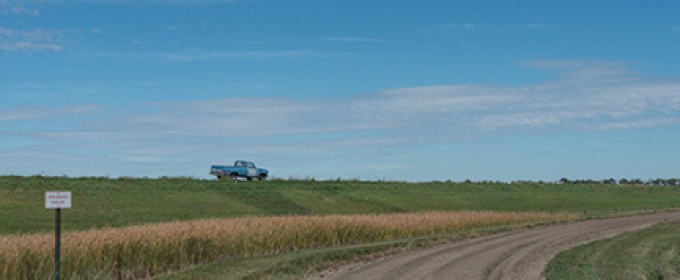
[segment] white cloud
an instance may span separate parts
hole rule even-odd
[[[635,129],[655,127],[670,126],[675,126],[680,125],[680,117],[675,117],[655,118],[650,118],[634,120],[627,120],[619,122],[611,122],[605,123],[598,125],[593,126],[592,129],[601,130],[616,130]]]
[[[606,77],[631,78],[631,75],[636,73],[629,69],[626,65],[618,62],[604,61],[581,61],[559,60],[540,60],[529,62],[523,64],[524,66],[553,71],[558,72],[562,74],[561,78],[570,77],[577,77],[581,78],[590,77],[597,78],[596,82],[603,83],[602,78]]]
[[[250,59],[270,59],[293,58],[298,58],[315,57],[327,55],[313,51],[303,50],[275,50],[273,51],[204,51],[182,52],[165,52],[157,53],[157,55],[164,59],[172,61],[188,62],[195,61],[218,60]],[[148,57],[147,53],[139,56]]]
[[[63,48],[62,43],[63,33],[54,29],[50,30],[37,29],[31,30],[22,30],[8,29],[0,27],[0,50],[9,51],[61,51]]]
[[[341,99],[298,100],[282,98],[232,98],[148,104],[144,105],[144,112],[125,112],[110,118],[82,124],[83,130],[75,132],[61,132],[51,136],[75,139],[111,139],[126,140],[171,137],[201,137],[234,138],[312,135],[328,135],[332,138],[343,133],[364,133],[375,138],[375,131],[394,142],[421,141],[404,135],[422,135],[429,139],[460,137],[483,134],[505,133],[510,130],[570,130],[611,129],[631,127],[652,127],[675,124],[680,106],[680,82],[644,80],[629,76],[626,69],[599,64],[542,61],[530,64],[537,67],[558,68],[563,72],[560,77],[543,84],[520,86],[446,85],[391,89],[360,96]],[[0,120],[34,119],[54,112],[41,108],[33,110],[17,110],[0,112]],[[84,106],[67,108],[71,113],[92,111],[99,108]],[[395,137],[404,137],[408,139],[395,141]]]
[[[559,77],[545,83],[521,86],[443,85],[390,89],[365,95],[333,99],[250,98],[246,97],[145,104],[139,104],[129,109],[107,108],[91,105],[57,108],[22,108],[0,111],[0,122],[44,122],[59,117],[72,121],[68,128],[38,131],[22,131],[21,136],[93,153],[93,157],[108,153],[121,162],[148,162],[189,161],[209,158],[213,155],[228,153],[235,158],[239,155],[292,157],[297,154],[313,155],[447,142],[481,137],[492,138],[509,134],[566,131],[617,130],[680,126],[680,82],[647,80],[630,76],[633,72],[615,64],[587,62],[543,61],[530,64],[534,67],[550,68],[559,72]],[[6,134],[17,133],[8,128],[0,131]],[[605,73],[589,77],[582,73]],[[79,116],[91,116],[86,121]]]
[[[209,4],[232,3],[237,3],[243,0],[144,0],[140,1],[134,0],[71,0],[67,1],[61,0],[2,0],[0,4],[4,4],[9,5],[14,4],[18,5],[20,4],[24,5],[47,4],[59,4],[76,2],[79,3],[108,4],[138,4],[142,3],[147,4],[165,5],[188,4]]]
[[[491,24],[477,23],[468,22],[464,23],[449,23],[443,26],[440,30],[447,31],[501,31],[524,30],[534,30],[545,29],[549,27],[548,25],[541,23],[535,23],[513,24]]]
[[[386,43],[390,41],[388,41],[383,39],[369,38],[347,37],[325,37],[327,38],[323,38],[320,40],[333,42],[354,43]]]
[[[365,98],[351,101],[349,113],[355,123],[364,123],[364,127],[391,129],[395,131],[416,131],[429,134],[431,138],[493,133],[512,130],[577,130],[655,127],[676,124],[680,102],[680,82],[645,80],[631,76],[631,71],[616,64],[609,63],[542,61],[532,65],[558,68],[561,72],[560,77],[544,84],[512,87],[504,87],[469,85],[446,85],[386,90]]]
[[[35,16],[40,16],[40,12],[38,9],[34,8],[27,8],[24,6],[20,5],[16,5],[11,8],[11,13],[15,15],[25,15],[32,16],[37,17]]]
[[[19,108],[2,111],[0,111],[0,123],[4,122],[25,121],[42,121],[79,116],[90,115],[99,112],[102,108],[97,105],[76,105],[74,106],[69,106],[61,108],[55,108],[40,106],[42,107],[37,107]]]

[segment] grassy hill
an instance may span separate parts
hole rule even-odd
[[[483,210],[488,211],[535,211],[604,214],[634,210],[680,207],[680,187],[656,187],[640,185],[613,186],[607,185],[532,183],[519,184],[434,182],[424,183],[346,181],[280,180],[261,182],[227,182],[179,178],[143,179],[72,178],[1,176],[0,184],[0,234],[53,231],[54,212],[44,209],[44,192],[48,190],[70,190],[73,194],[73,208],[64,212],[64,230],[82,230],[105,227],[117,227],[167,221],[246,216],[400,213],[431,211]]]
[[[558,254],[546,267],[546,279],[666,279],[680,279],[680,268],[677,264],[680,260],[680,237],[677,233],[680,229],[680,222],[660,224],[640,230],[623,234],[615,237],[586,244]]]

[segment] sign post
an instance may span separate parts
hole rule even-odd
[[[45,209],[55,209],[55,279],[60,280],[61,252],[61,209],[70,209],[72,204],[72,199],[71,201],[72,193],[69,191],[46,191],[45,194]]]

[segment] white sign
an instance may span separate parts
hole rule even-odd
[[[45,194],[45,209],[70,209],[72,205],[72,196],[71,191],[46,191]]]

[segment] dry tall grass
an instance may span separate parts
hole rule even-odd
[[[62,278],[67,279],[139,279],[170,271],[180,270],[189,266],[219,260],[285,252],[307,248],[314,248],[363,243],[422,236],[447,234],[472,229],[516,224],[549,222],[576,218],[566,214],[530,213],[463,212],[425,212],[407,214],[268,217],[253,217],[176,222],[119,228],[64,233],[62,241]],[[54,234],[32,234],[0,236],[0,279],[48,279],[53,277]]]

